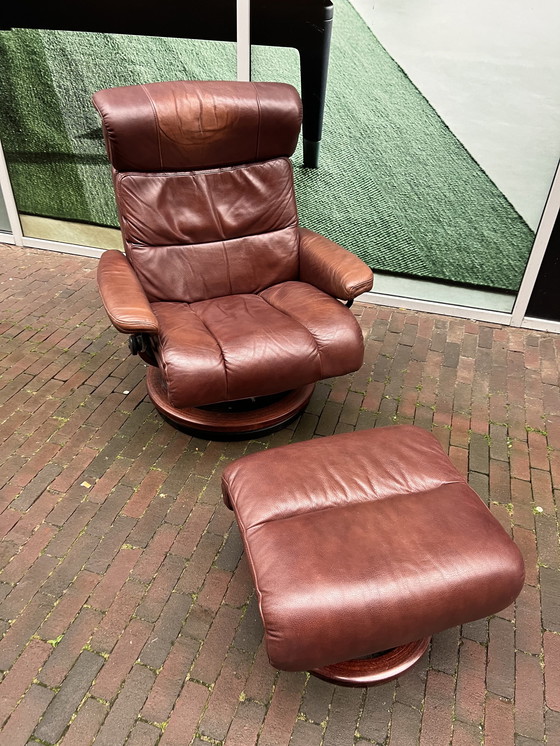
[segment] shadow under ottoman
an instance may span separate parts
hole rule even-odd
[[[222,481],[225,504],[235,511],[258,597],[270,663],[277,668],[290,671],[306,670],[341,685],[368,686],[397,677],[415,663],[425,650],[433,633],[499,612],[518,596],[524,581],[524,563],[516,545],[450,461],[434,436],[414,426],[394,426],[315,439],[245,456],[225,468]]]

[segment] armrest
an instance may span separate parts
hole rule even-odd
[[[334,297],[345,300],[350,300],[371,289],[373,284],[373,273],[362,260],[342,247],[317,233],[304,228],[300,228],[300,280],[315,286]]]
[[[99,261],[97,277],[99,291],[106,311],[112,323],[119,331],[130,334],[139,332],[152,333],[158,333],[158,323],[143,289],[132,267],[124,254],[116,250],[108,250],[103,253]]]

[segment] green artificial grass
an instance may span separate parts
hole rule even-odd
[[[324,128],[319,170],[302,169],[301,145],[294,157],[296,188],[301,223],[334,239],[361,257],[376,270],[509,290],[518,288],[535,235],[382,46],[346,0],[336,0]],[[89,99],[96,90],[111,86],[172,79],[235,79],[235,46],[229,43],[98,34],[15,30],[0,33],[1,94],[0,130],[20,211],[26,213],[117,226],[110,176],[97,117]],[[298,54],[293,49],[255,47],[253,55],[254,80],[283,80],[299,86]]]
[[[88,33],[30,30],[0,31],[0,69],[3,73],[0,85],[0,132],[19,210],[24,213],[86,222],[108,226],[118,226],[110,172],[103,142],[99,118],[91,102],[91,95],[101,88],[176,79],[235,79],[236,53],[234,43]]]

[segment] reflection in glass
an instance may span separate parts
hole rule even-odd
[[[535,61],[551,52],[550,45],[538,55],[527,40],[518,2],[508,6],[509,29],[521,39],[516,48],[513,38],[494,44],[490,59],[483,49],[480,30],[484,25],[484,40],[495,40],[503,32],[505,11],[493,14],[479,2],[466,6],[458,1],[377,0],[373,10],[371,0],[334,0],[334,16],[325,119],[319,170],[301,169],[301,159],[294,161],[301,222],[330,236],[366,260],[378,272],[376,291],[430,298],[460,304],[510,310],[533,243],[534,232],[560,149],[559,93],[551,88],[558,75],[534,80],[533,100],[541,100],[541,119],[551,114],[553,139],[542,138],[540,125],[530,136],[542,154],[537,167],[542,185],[530,187],[533,204],[525,210],[485,155],[490,149],[511,183],[516,177],[523,182],[533,156],[502,146],[515,122],[516,112],[493,106],[477,119],[461,105],[479,89],[491,100],[490,89],[499,75],[510,75],[508,96],[518,107],[516,84],[521,85],[535,67]],[[253,77],[258,80],[277,79],[299,84],[298,56],[291,50],[253,47]],[[399,291],[399,278],[421,278],[425,283],[419,291],[407,284],[407,293]],[[487,139],[478,149],[465,132],[480,127]],[[449,118],[450,99],[454,99],[457,118],[466,117],[468,126],[461,128]],[[473,297],[452,289],[459,286],[484,293]],[[451,71],[465,80],[449,89]],[[462,48],[452,42],[454,34],[464,35]],[[517,59],[518,73],[512,75],[512,55]],[[559,54],[555,44],[554,63],[560,68]],[[465,22],[466,13],[472,14],[469,27]]]
[[[112,189],[110,171],[103,143],[98,117],[91,103],[91,95],[100,88],[171,79],[235,79],[236,55],[234,42],[27,29],[0,32],[0,132],[15,196],[25,235],[101,247],[121,246],[119,234],[114,229],[118,224]],[[97,231],[91,226],[102,226],[105,230]]]
[[[5,203],[3,198],[0,193],[0,231],[5,232],[11,232],[11,229]]]

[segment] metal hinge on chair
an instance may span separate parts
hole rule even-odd
[[[137,334],[130,335],[128,341],[129,350],[133,355],[137,355],[141,353],[145,353],[149,348],[149,343],[148,336],[143,333],[135,333]]]

